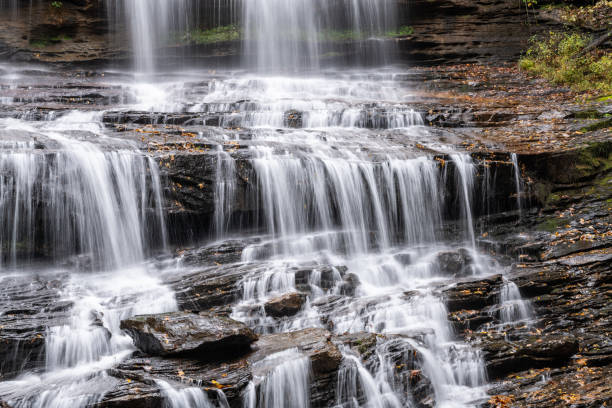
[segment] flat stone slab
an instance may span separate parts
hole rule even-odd
[[[144,352],[151,355],[168,356],[186,354],[195,354],[204,357],[208,354],[221,350],[228,351],[242,351],[249,348],[250,344],[257,340],[258,336],[244,324],[229,318],[203,312],[198,314],[186,312],[173,312],[160,314],[136,316],[122,321],[120,327],[128,333],[134,340],[135,345]]]

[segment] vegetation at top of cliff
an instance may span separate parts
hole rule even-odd
[[[560,20],[569,25],[584,27],[593,30],[603,30],[612,27],[612,0],[600,0],[590,4],[577,7],[571,4],[550,4],[543,6],[543,9],[554,11],[559,16]]]
[[[612,54],[606,50],[596,49],[590,52],[582,52],[588,47],[592,40],[590,36],[578,33],[551,32],[543,38],[532,38],[530,47],[519,62],[519,68],[544,77],[556,84],[567,85],[578,91],[587,91],[601,95],[607,95],[612,94]]]

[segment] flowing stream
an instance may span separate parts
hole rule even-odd
[[[394,27],[394,8],[388,1],[244,1],[239,19],[244,25],[244,71],[208,72],[201,70],[167,73],[156,72],[156,57],[170,34],[190,28],[192,4],[184,0],[157,1],[108,1],[109,13],[128,20],[136,70],[149,77],[113,72],[106,81],[122,93],[119,101],[85,110],[51,112],[42,116],[35,109],[0,118],[0,279],[58,280],[59,301],[69,304],[65,318],[45,327],[44,365],[0,382],[0,397],[14,407],[95,407],[118,382],[107,372],[136,351],[130,338],[118,328],[121,320],[132,315],[178,310],[175,294],[162,277],[183,272],[180,260],[170,262],[172,225],[167,223],[169,186],[158,160],[165,152],[146,152],[137,133],[111,131],[103,119],[109,111],[142,112],[163,118],[176,113],[214,117],[217,124],[192,128],[194,140],[213,146],[214,210],[204,240],[221,242],[230,239],[246,242],[240,263],[249,267],[239,283],[242,296],[231,305],[231,316],[264,335],[323,326],[338,335],[362,332],[380,333],[390,340],[377,343],[374,358],[365,362],[352,350],[341,345],[342,365],[337,377],[334,407],[414,407],[413,390],[393,373],[397,364],[417,365],[432,384],[435,407],[472,407],[486,399],[487,380],[481,351],[456,339],[440,289],[458,280],[503,273],[503,267],[478,249],[473,207],[476,199],[478,163],[458,144],[431,131],[411,105],[416,98],[408,71],[403,68],[362,69],[321,67],[322,44],[333,29],[350,30],[360,41],[355,50]],[[311,361],[294,348],[267,356],[254,367],[255,374],[241,397],[245,408],[310,407]],[[223,397],[213,401],[200,387],[156,381],[167,406],[176,408],[224,406]],[[531,319],[532,313],[513,282],[505,281],[500,297],[501,319],[505,324]],[[268,300],[296,292],[306,293],[306,300],[297,315],[279,318],[265,312]],[[1,80],[28,86],[34,79],[7,69]],[[245,193],[243,163],[247,161],[255,176]],[[456,234],[447,232],[447,208],[454,209]],[[521,184],[517,160],[513,157],[518,208]],[[461,266],[449,269],[443,259],[460,259]],[[15,101],[7,90],[1,104],[10,107]],[[380,44],[380,61],[385,62],[385,45]],[[248,217],[239,206],[255,207]]]

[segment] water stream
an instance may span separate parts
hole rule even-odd
[[[179,133],[188,132],[215,157],[212,217],[199,245],[231,238],[246,243],[239,262],[246,270],[240,282],[242,296],[230,305],[231,316],[263,335],[323,326],[337,335],[362,332],[378,333],[387,340],[376,343],[375,357],[365,362],[353,350],[341,345],[342,364],[335,383],[335,407],[402,407],[415,405],[409,379],[418,371],[430,379],[435,407],[472,407],[486,399],[487,380],[481,353],[456,337],[440,290],[460,280],[504,273],[497,261],[479,251],[473,216],[479,163],[451,137],[430,131],[412,104],[417,97],[406,68],[321,69],[322,45],[332,30],[350,30],[359,40],[355,50],[394,27],[394,9],[388,1],[245,1],[241,8],[245,71],[211,72],[202,67],[190,71],[161,73],[156,65],[168,36],[190,28],[192,5],[183,0],[107,2],[112,14],[128,20],[136,74],[113,71],[102,82],[122,96],[107,105],[72,111],[61,109],[42,115],[34,108],[0,118],[0,265],[3,277],[58,282],[59,301],[69,304],[67,315],[45,328],[45,365],[0,382],[0,397],[14,407],[95,407],[118,382],[108,371],[136,351],[130,338],[118,328],[121,320],[134,315],[178,310],[174,292],[163,281],[164,276],[186,272],[172,257],[169,237],[175,225],[167,225],[170,186],[158,161],[168,152],[146,150],[141,123],[122,133],[104,122],[105,113],[137,111],[163,120],[170,114],[193,114],[211,125],[185,125]],[[271,354],[255,365],[253,378],[241,396],[245,408],[310,407],[311,361],[295,348]],[[225,406],[224,397],[211,400],[201,387],[156,380],[166,406],[175,408]],[[533,315],[513,282],[505,280],[500,295],[500,318],[505,325],[527,320]],[[298,291],[307,298],[297,315],[278,318],[265,312],[267,301]],[[17,83],[26,97],[36,80],[8,68],[1,81]],[[514,156],[517,208],[521,208],[518,164]],[[14,97],[0,95],[8,112]],[[419,369],[404,370],[399,380],[395,369],[404,365]],[[245,162],[252,171],[252,181],[243,175]],[[379,46],[380,62],[385,62],[385,46]],[[457,234],[447,232],[449,222],[457,226]],[[445,259],[456,259],[459,267],[449,267]],[[9,86],[1,89],[10,96],[14,93]],[[454,220],[445,213],[456,208]],[[253,208],[247,217],[241,208]]]

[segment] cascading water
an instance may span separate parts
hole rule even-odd
[[[441,290],[461,279],[497,274],[496,264],[478,251],[473,215],[478,163],[451,139],[432,133],[412,106],[417,98],[405,73],[394,69],[320,71],[327,54],[337,52],[329,43],[340,35],[351,61],[366,55],[384,62],[385,46],[380,38],[397,25],[393,1],[356,0],[331,2],[246,0],[242,4],[243,61],[257,74],[213,71],[175,74],[167,83],[111,84],[123,89],[121,114],[138,111],[138,123],[104,128],[102,112],[51,112],[46,122],[33,122],[39,112],[28,112],[19,119],[0,119],[0,131],[13,138],[0,143],[0,262],[6,271],[59,276],[61,300],[70,305],[68,315],[45,328],[44,367],[0,383],[0,398],[15,407],[89,407],[99,403],[118,380],[107,372],[135,351],[132,341],[120,329],[120,321],[132,315],[178,310],[173,291],[161,283],[160,272],[167,265],[151,257],[157,249],[166,249],[165,192],[176,187],[161,178],[154,148],[147,156],[138,148],[149,136],[164,133],[154,145],[161,153],[174,147],[173,137],[188,135],[198,148],[183,154],[214,156],[212,167],[196,166],[215,186],[193,183],[190,174],[183,174],[192,201],[212,197],[214,208],[207,208],[210,229],[199,235],[218,240],[230,239],[246,242],[240,261],[239,298],[222,310],[263,335],[320,326],[336,334],[365,332],[378,334],[374,357],[365,362],[355,351],[341,345],[343,360],[335,382],[335,407],[399,407],[414,404],[410,377],[422,373],[432,383],[431,403],[441,407],[471,407],[485,400],[486,375],[480,351],[456,339]],[[186,0],[108,1],[109,10],[128,23],[136,71],[153,74],[169,38],[192,27],[194,5]],[[310,359],[296,348],[269,355],[252,366],[253,376],[241,395],[245,408],[309,407],[313,375]],[[213,400],[205,387],[159,379],[154,382],[166,406],[175,408],[225,406],[223,397]],[[513,282],[506,280],[501,288],[499,310],[501,323],[524,321],[533,315]],[[295,295],[304,301],[294,314],[273,317],[265,305],[283,295]],[[177,126],[163,122],[169,113],[192,114],[192,120]],[[159,128],[142,126],[143,111],[153,111]],[[446,213],[454,213],[458,233],[448,237]],[[261,76],[265,73],[298,72],[309,76]],[[444,263],[447,258],[459,259],[455,270]],[[1,98],[3,104],[14,104],[14,98]],[[180,275],[183,271],[178,268],[163,273]]]
[[[511,160],[513,165],[516,190],[516,200],[517,208],[519,212],[519,217],[522,211],[521,192],[521,181],[520,168],[518,162],[518,157],[515,153],[511,153]]]
[[[243,408],[280,408],[285,407],[306,408],[310,407],[309,398],[310,376],[310,362],[308,358],[302,355],[295,349],[290,349],[269,356],[257,364],[255,371],[261,375],[256,374],[254,380],[247,388],[244,399]],[[270,372],[270,367],[274,367]]]
[[[160,182],[156,164],[130,148],[106,152],[93,141],[100,130],[96,122],[98,118],[76,113],[70,113],[39,129],[31,128],[19,129],[20,123],[7,122],[5,129],[38,133],[49,140],[49,144],[59,150],[38,149],[35,142],[11,142],[0,154],[0,245],[5,263],[15,267],[21,254],[39,254],[61,262],[68,255],[81,254],[88,256],[94,264],[108,268],[143,261],[148,241],[155,236],[163,244],[165,237],[165,228],[161,207]],[[89,140],[76,140],[65,136],[60,132],[73,128],[92,133]],[[154,221],[148,230],[143,227],[148,217]]]
[[[172,292],[160,284],[158,279],[150,275],[144,262],[150,248],[164,246],[166,233],[161,198],[161,182],[155,161],[142,155],[132,144],[105,138],[99,120],[101,114],[72,112],[52,121],[29,124],[11,119],[1,121],[0,128],[3,133],[26,141],[2,143],[0,157],[0,213],[1,221],[0,240],[4,269],[27,275],[30,271],[51,277],[58,275],[62,281],[61,300],[73,305],[63,324],[47,327],[45,338],[45,367],[43,373],[26,374],[13,380],[0,383],[0,394],[14,407],[74,407],[87,406],[100,400],[109,386],[105,371],[133,351],[132,341],[119,329],[120,320],[137,313],[174,310],[176,305]],[[35,254],[48,264],[41,269],[40,261],[27,255]]]

